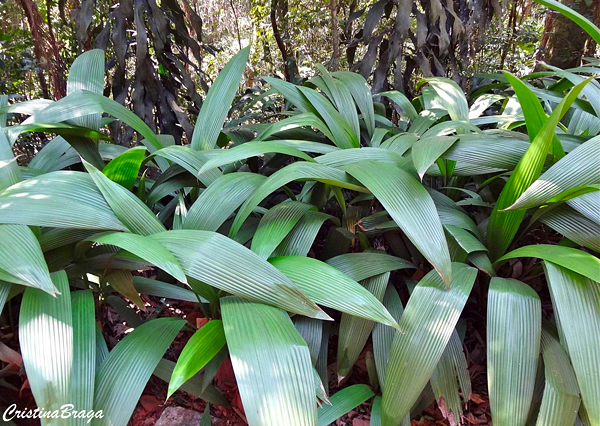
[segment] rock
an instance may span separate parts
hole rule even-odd
[[[202,416],[199,412],[179,407],[170,406],[165,408],[155,426],[199,426]]]

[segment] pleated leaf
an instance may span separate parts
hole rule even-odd
[[[525,246],[512,251],[508,253],[498,260],[497,263],[509,259],[521,257],[532,257],[539,258],[571,270],[588,278],[596,282],[600,282],[600,259],[586,252],[573,248],[557,245],[538,244],[536,245]]]
[[[333,267],[316,259],[299,256],[285,256],[269,259],[270,263],[293,282],[316,303],[325,306],[356,316],[388,325],[392,327],[397,327],[397,323],[377,298],[357,282]]]
[[[104,87],[105,53],[103,49],[93,49],[85,52],[78,56],[73,62],[69,70],[67,84],[67,95],[75,92],[78,90],[86,90],[97,94],[102,95]],[[75,124],[93,129],[99,129],[100,125],[101,113],[95,113],[87,116],[75,118],[73,121]]]
[[[197,303],[199,298],[194,292],[176,285],[140,276],[133,276],[132,278],[133,284],[137,292],[140,293],[158,297]],[[209,303],[206,299],[200,297],[200,302],[205,303]],[[190,279],[190,286],[192,286],[191,281]]]
[[[396,91],[390,91],[388,92],[382,92],[377,94],[377,96],[382,96],[386,97],[394,102],[402,111],[402,112],[409,120],[414,121],[419,115],[414,107],[410,101],[405,95],[400,92]]]
[[[241,207],[231,227],[229,234],[230,237],[235,237],[242,224],[258,204],[269,194],[292,181],[297,180],[313,180],[324,183],[361,192],[366,192],[367,190],[359,185],[342,170],[314,163],[302,162],[295,162],[281,169],[270,176],[262,185],[257,188]]]
[[[531,208],[545,203],[565,191],[581,187],[585,185],[600,184],[600,178],[597,166],[600,159],[600,135],[580,145],[560,160],[541,175],[539,179],[532,183],[526,190],[511,206],[506,208],[511,210]]]
[[[104,417],[100,419],[94,419],[91,424],[95,426],[126,426],[146,385],[157,365],[175,337],[184,325],[186,321],[175,318],[159,318],[147,322],[141,325],[121,340],[110,352],[100,368],[96,376],[96,385],[94,401],[94,410],[103,410]]]
[[[334,79],[324,66],[320,64],[316,64],[317,68],[326,86],[329,91],[328,96],[341,115],[350,126],[357,140],[360,140],[360,126],[357,111],[349,89],[343,82]]]
[[[0,222],[7,223],[64,228],[128,230],[113,212],[91,178],[87,173],[68,171],[58,171],[49,173],[17,183],[0,194],[0,207],[2,211]]]
[[[290,201],[278,204],[270,209],[262,218],[252,240],[251,249],[253,251],[265,259],[269,257],[275,249],[283,240],[305,214],[310,210],[317,210],[312,205],[296,201]]]
[[[536,423],[537,426],[554,425],[571,425],[575,423],[581,402],[579,394],[579,389],[576,377],[567,354],[556,337],[544,327],[541,336],[541,344],[545,374],[545,383],[544,392]]]
[[[191,141],[191,148],[195,150],[205,150],[214,148],[226,117],[239,86],[248,58],[250,47],[248,46],[240,51],[230,59],[211,86],[204,100],[197,119]]]
[[[416,267],[411,263],[398,257],[381,252],[363,252],[359,253],[349,253],[336,256],[327,260],[326,263],[339,270],[354,280],[359,281],[378,275],[396,270]]]
[[[342,314],[340,325],[337,352],[337,368],[339,377],[345,377],[348,373],[360,355],[371,333],[375,324],[373,321],[367,320],[359,317],[346,314]],[[390,273],[386,272],[366,279],[359,282],[380,301],[382,301],[388,284]]]
[[[101,172],[89,163],[84,162],[85,167],[112,210],[122,223],[126,225],[130,231],[137,234],[148,235],[165,231],[165,227],[157,218],[151,210],[139,199],[135,195],[118,184],[112,181]]]
[[[144,260],[153,264],[171,275],[180,282],[187,283],[187,279],[183,270],[177,259],[167,249],[154,239],[146,237],[142,235],[127,233],[114,232],[110,233],[97,234],[87,239],[89,241],[115,246],[130,252]]]
[[[380,162],[366,161],[345,166],[343,168],[367,187],[378,199],[395,222],[427,260],[429,260],[449,287],[451,280],[451,274],[450,257],[444,233],[433,201],[423,186],[410,174],[398,167]]]
[[[180,354],[169,383],[167,399],[187,381],[197,373],[219,352],[226,342],[222,322],[219,320],[211,320],[194,333]]]
[[[512,205],[539,176],[545,161],[546,156],[551,146],[557,124],[570,107],[589,79],[574,87],[555,109],[548,120],[539,132],[507,181],[497,201],[491,214],[487,229],[487,238],[490,256],[493,261],[499,258],[506,250],[512,241],[526,212],[524,211],[505,211],[504,209]]]
[[[73,327],[71,307],[71,299],[67,275],[63,270],[52,274],[52,281],[60,293],[56,298],[35,288],[27,288],[24,293],[19,316],[19,323],[20,345],[23,362],[31,390],[37,405],[49,411],[58,410],[64,404],[71,403],[70,392],[72,377],[73,353]],[[52,424],[52,419],[42,419],[42,425]]]
[[[363,119],[369,135],[373,134],[375,127],[375,119],[373,103],[371,95],[371,91],[364,77],[358,73],[343,71],[333,72],[332,75],[346,85],[350,92],[358,108],[362,114]]]
[[[421,179],[432,164],[457,141],[457,137],[441,136],[423,137],[412,145],[411,154],[413,163]]]
[[[188,146],[175,145],[171,145],[154,152],[149,158],[162,157],[171,161],[185,169],[206,186],[208,186],[221,176],[220,170],[216,169],[208,169],[202,172],[202,169],[208,161],[208,156],[201,152],[196,151]]]
[[[51,295],[55,295],[58,291],[52,282],[47,265],[40,246],[36,238],[31,229],[24,225],[0,225],[0,279],[6,281],[31,287],[45,291]]]
[[[313,371],[308,347],[293,325],[286,313],[276,308],[236,297],[226,297],[221,300],[223,323],[234,371],[249,426],[279,426],[283,424],[294,426],[315,426],[317,422],[315,399],[316,395],[313,380]]]
[[[186,275],[233,294],[276,306],[291,312],[322,319],[330,318],[311,301],[293,282],[262,258],[237,242],[217,233],[206,231],[180,230],[182,231],[170,231],[151,236],[165,246],[178,259]],[[230,261],[234,258],[235,262]]]
[[[321,349],[321,345],[325,344],[326,347],[328,342],[322,342],[323,332],[323,322],[319,320],[302,316],[296,316],[294,319],[294,326],[305,341],[309,349],[312,364],[315,365]],[[315,374],[319,375],[315,370]]]
[[[297,86],[298,90],[302,93],[322,118],[327,125],[334,139],[332,140],[336,146],[344,149],[349,148],[358,148],[360,144],[350,125],[346,120],[323,95],[312,89],[302,86]]]
[[[311,157],[300,150],[277,141],[261,141],[259,142],[248,142],[230,149],[223,150],[221,153],[213,157],[204,164],[200,171],[201,173],[211,169],[255,156],[259,156],[270,153],[276,153],[283,154],[300,158],[310,162],[314,161]]]
[[[102,170],[103,174],[112,181],[117,183],[130,191],[132,190],[139,173],[146,151],[145,147],[134,147],[121,154],[109,162]]]
[[[385,382],[383,386],[382,419],[382,426],[394,426],[401,422],[427,383],[444,351],[468,297],[477,275],[477,270],[463,264],[452,263],[452,281],[449,291],[437,273],[433,270],[425,276],[414,289],[399,323],[402,333],[395,333],[385,374]]]
[[[495,277],[491,279],[488,296],[487,329],[487,356],[488,386],[490,398],[490,407],[494,426],[525,426],[532,401],[540,346],[541,320],[541,305],[539,297],[533,289],[520,281]]]
[[[426,82],[430,84],[435,91],[437,95],[436,101],[440,103],[442,107],[448,111],[452,120],[463,121],[469,121],[469,107],[465,96],[461,88],[453,81],[447,78],[437,77],[424,79]]]
[[[73,355],[70,386],[70,397],[69,402],[74,405],[74,410],[83,410],[87,412],[93,409],[96,366],[96,330],[94,297],[91,291],[76,291],[71,293],[73,337]],[[72,419],[71,424],[81,426],[87,424],[87,419]]]
[[[395,335],[398,331],[379,323],[375,323],[372,331],[373,337],[373,350],[378,378],[381,387],[383,388],[385,377],[385,372],[389,357],[391,347]],[[398,294],[393,285],[388,285],[383,298],[383,304],[397,322],[399,322],[404,310],[402,303]]]
[[[600,398],[600,354],[598,350],[600,346],[600,287],[597,280],[593,281],[568,269],[562,267],[550,261],[544,261],[546,278],[551,292],[553,305],[558,317],[565,339],[566,345],[579,386],[583,403],[587,411],[589,422],[592,426],[600,424],[600,406],[597,402]]]
[[[283,256],[306,256],[310,250],[321,227],[325,221],[330,220],[335,223],[339,224],[339,220],[333,216],[321,212],[313,211],[307,211],[272,253],[272,257]]]
[[[339,391],[329,398],[331,405],[327,404],[323,405],[317,410],[318,418],[317,426],[327,426],[359,405],[365,402],[369,399],[374,396],[373,391],[366,385],[360,384],[350,386]]]
[[[191,229],[211,231],[216,231],[229,217],[246,199],[259,186],[265,181],[266,177],[253,173],[245,173],[240,172],[223,175],[205,189],[190,208],[183,224],[183,229]],[[214,206],[220,207],[216,210]]]

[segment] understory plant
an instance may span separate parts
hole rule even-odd
[[[520,79],[508,73],[482,77],[490,83],[473,89],[468,98],[453,81],[439,77],[422,80],[421,95],[412,100],[395,91],[373,94],[360,74],[324,70],[301,86],[264,76],[272,89],[256,98],[252,105],[274,98],[284,99],[277,121],[262,120],[250,106],[223,127],[249,57],[246,47],[229,62],[209,90],[188,145],[175,145],[172,136],[155,134],[146,123],[124,107],[103,95],[104,51],[91,50],[78,57],[69,72],[68,95],[59,101],[37,100],[8,105],[6,96],[0,98],[0,312],[8,300],[21,298],[18,329],[24,369],[37,405],[51,412],[67,403],[84,412],[103,410],[103,418],[92,418],[91,425],[126,425],[152,373],[169,383],[169,396],[180,389],[222,407],[228,402],[211,382],[225,358],[230,357],[249,426],[324,426],[372,398],[371,425],[406,425],[435,399],[449,423],[458,425],[472,389],[462,342],[465,331],[460,318],[474,287],[487,305],[487,372],[491,414],[495,426],[600,424],[600,196],[600,87],[597,62],[571,70],[550,69]],[[178,333],[193,326],[180,318],[141,319],[137,312],[146,308],[140,294],[196,303],[209,321],[194,332],[175,363],[163,357]],[[132,330],[109,352],[97,320],[103,304],[112,306]],[[24,166],[19,166],[11,148],[25,131],[57,134]],[[104,127],[116,118],[137,131],[139,144],[131,148],[112,144]],[[369,383],[342,385],[362,354],[365,358]],[[529,283],[544,279],[550,294],[552,308],[543,311],[539,295]],[[87,424],[88,418],[42,419],[42,424]],[[337,334],[335,377],[329,377],[329,347]],[[6,113],[28,115],[22,123],[6,127]],[[331,381],[343,383],[337,394],[328,394]],[[585,28],[600,39],[598,28]],[[405,305],[399,294],[411,295]]]

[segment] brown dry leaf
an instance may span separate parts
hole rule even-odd
[[[369,421],[365,419],[354,418],[352,422],[352,426],[369,426]]]
[[[1,361],[21,367],[22,365],[22,358],[20,354],[3,343],[0,342],[0,359]]]
[[[148,412],[148,413],[152,413],[158,410],[160,406],[160,402],[159,401],[155,396],[149,395],[143,395],[140,399],[140,403],[144,410]]]

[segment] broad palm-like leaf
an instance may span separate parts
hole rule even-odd
[[[313,373],[309,350],[301,336],[297,332],[288,316],[282,311],[276,308],[235,297],[226,297],[221,300],[225,332],[234,370],[248,421],[249,426],[279,426],[284,418],[289,426],[315,426],[317,422]]]

